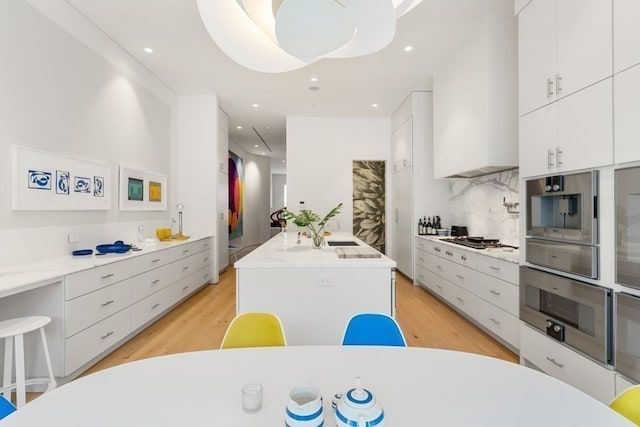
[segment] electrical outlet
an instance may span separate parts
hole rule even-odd
[[[68,236],[68,244],[77,243],[80,241],[80,234],[78,233],[69,233]]]

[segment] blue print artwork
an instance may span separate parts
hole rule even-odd
[[[94,197],[104,197],[104,178],[99,176],[94,176]]]
[[[51,172],[32,170],[28,170],[28,188],[33,189],[51,190]]]
[[[77,193],[91,193],[91,180],[90,178],[80,177],[75,177],[75,182],[74,191]]]
[[[57,170],[56,173],[56,194],[69,195],[70,191],[70,172]]]

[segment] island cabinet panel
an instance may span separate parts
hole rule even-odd
[[[518,256],[517,252],[506,255],[510,260],[501,259],[494,253],[465,248],[433,239],[417,236],[415,240],[415,264],[416,276],[413,283],[424,287],[516,352],[520,344],[518,310]]]
[[[279,316],[283,324],[288,345],[340,344],[345,326],[352,315],[362,312],[377,312],[394,315],[395,293],[393,272],[388,268],[355,267],[347,268],[241,268],[237,270],[237,312],[265,311],[274,313]]]

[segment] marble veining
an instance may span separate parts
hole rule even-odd
[[[455,179],[450,181],[450,224],[455,225],[466,225],[470,235],[488,238],[498,238],[503,243],[518,246],[519,242],[519,214],[508,212],[502,201],[519,202],[519,171],[515,169],[470,179]]]

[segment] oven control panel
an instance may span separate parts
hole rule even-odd
[[[563,343],[565,339],[565,330],[564,325],[554,322],[553,320],[547,319],[546,324],[546,331],[547,335]]]

